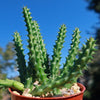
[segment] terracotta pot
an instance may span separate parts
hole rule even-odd
[[[85,88],[82,84],[78,83],[78,84],[81,89],[81,93],[74,95],[73,95],[66,97],[51,97],[39,98],[27,97],[20,95],[18,95],[12,92],[11,88],[9,88],[9,92],[11,93],[11,100],[83,100],[83,94],[85,90]]]

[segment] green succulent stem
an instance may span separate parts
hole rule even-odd
[[[63,88],[64,87],[69,88],[74,84],[72,83],[76,83],[78,78],[82,75],[82,71],[87,68],[88,63],[92,61],[93,57],[94,52],[95,54],[96,46],[96,42],[91,36],[91,38],[87,40],[87,41],[84,46],[83,44],[81,51],[79,48],[80,38],[80,32],[78,28],[75,28],[75,30],[73,33],[72,37],[72,41],[68,56],[67,55],[66,60],[63,66],[62,71],[60,71],[61,51],[63,47],[63,43],[65,42],[66,32],[66,28],[65,24],[61,25],[57,36],[57,40],[55,41],[55,45],[54,45],[52,58],[49,58],[49,56],[46,50],[45,46],[44,41],[40,32],[39,26],[37,22],[33,20],[32,21],[31,13],[27,7],[24,7],[23,10],[23,16],[25,19],[25,21],[27,29],[28,35],[27,33],[28,40],[27,38],[28,46],[28,64],[25,60],[25,58],[23,46],[20,34],[17,32],[14,33],[14,40],[15,49],[17,57],[16,62],[17,60],[18,70],[20,75],[19,75],[21,82],[20,82],[13,80],[8,79],[4,80],[1,80],[0,78],[0,88],[5,87],[9,87],[19,91],[21,91],[23,92],[25,88],[29,88],[33,96],[40,96],[44,95],[48,93],[52,93],[55,94],[59,93],[59,89]],[[33,83],[35,82],[37,81],[39,82],[37,86]],[[34,90],[33,88],[34,86]]]
[[[80,50],[79,57],[74,63],[76,63],[74,65],[70,70],[69,76],[69,80],[68,81],[72,83],[78,82],[77,81],[77,79],[83,74],[82,71],[87,69],[87,64],[92,61],[93,57],[92,57],[96,50],[95,48],[96,46],[95,42],[97,41],[93,40],[95,39],[91,37],[88,41],[87,39],[86,45],[83,45],[82,50]]]
[[[26,8],[28,7],[24,7],[23,10],[23,12],[27,28],[27,30],[29,34],[28,35],[29,39],[28,40],[29,46],[28,44],[29,51],[28,56],[29,54],[29,66],[28,68],[30,72],[29,76],[31,76],[32,74],[33,79],[36,79],[35,77],[37,77],[37,80],[41,83],[44,82],[42,83],[46,83],[47,79],[47,76],[44,71],[45,65],[44,66],[46,59],[46,52],[45,45],[44,45],[42,37],[40,33],[39,27],[37,23],[37,22],[32,20],[31,13],[30,14],[29,9]],[[36,80],[34,80],[35,83]]]
[[[26,65],[25,56],[23,52],[24,50],[22,46],[23,46],[22,43],[21,37],[20,36],[18,32],[15,32],[14,34],[14,38],[13,42],[14,40],[15,49],[17,57],[16,62],[17,60],[18,69],[20,76],[19,76],[22,83],[25,84],[26,79],[27,75],[27,70]]]
[[[2,80],[0,78],[0,87],[8,87],[21,91],[25,90],[24,89],[24,85],[21,83],[17,81],[8,79]]]
[[[54,81],[50,80],[49,81],[47,84],[47,85],[44,86],[43,84],[40,86],[34,89],[36,90],[32,91],[32,94],[35,95],[41,95],[47,93],[48,91],[52,91],[52,89],[56,88],[60,88],[64,87],[65,84],[71,84],[72,86],[72,83],[77,82],[77,78],[82,74],[82,69],[83,71],[86,67],[87,63],[89,63],[92,59],[92,57],[91,57],[94,53],[95,49],[96,51],[95,46],[96,46],[95,44],[95,40],[92,38],[90,38],[87,42],[85,46],[83,46],[82,51],[85,51],[83,53],[81,52],[79,55],[79,59],[76,59],[75,65],[72,66],[68,75],[64,74],[63,74],[62,78],[61,76],[56,78]],[[84,58],[85,57],[87,58]]]
[[[26,61],[25,60],[25,56],[23,52],[24,50],[22,46],[23,46],[22,43],[21,37],[20,36],[18,32],[15,32],[14,35],[14,41],[15,49],[17,57],[16,62],[17,60],[18,69],[20,76],[19,76],[21,81],[25,86],[26,88],[30,88],[31,86],[31,89],[33,85],[32,78],[33,77],[28,77],[29,72],[27,70]]]
[[[45,46],[44,41],[41,35],[38,23],[35,21],[33,21],[34,25],[34,31],[36,31],[37,38],[37,42],[39,46],[40,53],[41,55],[40,54],[41,58],[40,57],[41,61],[42,65],[43,64],[42,66],[45,67],[45,65],[44,65],[47,60],[47,55],[46,51],[47,53]]]
[[[64,68],[63,66],[63,73],[62,71],[61,75],[65,74],[69,75],[68,74],[70,70],[72,66],[73,68],[74,62],[76,59],[76,57],[78,53],[80,40],[80,32],[78,28],[75,28],[75,30],[72,36],[73,38],[72,37],[71,49],[70,47],[68,58],[67,56],[64,66],[63,64]]]
[[[29,34],[28,35],[29,39],[28,40],[29,45],[28,43],[29,54],[28,52],[29,57],[28,68],[27,70],[29,70],[27,71],[31,73],[28,73],[28,78],[29,76],[31,80],[31,77],[33,77],[33,81],[36,81],[34,80],[36,76],[36,72],[34,66],[35,52],[34,47],[32,42],[33,42],[34,37],[33,36],[32,23],[32,17],[30,15],[32,14],[28,11],[30,10],[26,8],[28,7],[24,7],[23,10],[23,16],[25,19],[27,30]]]
[[[51,63],[51,75],[52,79],[54,79],[58,76],[60,64],[61,56],[61,51],[63,47],[64,40],[66,36],[65,33],[66,35],[66,26],[63,24],[60,28],[58,34],[56,42],[56,44],[54,45],[52,58]]]
[[[93,59],[92,55],[95,54],[96,48],[95,49],[96,45],[95,43],[97,42],[94,40],[95,39],[91,37],[89,40],[88,39],[86,43],[85,44],[87,45],[83,45],[82,49],[79,54],[79,58],[75,61],[74,68],[72,69],[73,73],[75,71],[79,72],[77,71],[81,72],[83,69],[87,69],[87,65],[90,61],[91,63],[92,58]]]

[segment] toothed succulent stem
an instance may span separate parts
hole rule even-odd
[[[75,28],[75,30],[72,36],[73,37],[72,40],[71,49],[70,47],[68,58],[67,56],[63,69],[63,73],[62,71],[61,75],[66,74],[68,74],[71,68],[72,67],[73,67],[75,59],[76,61],[76,56],[78,53],[80,40],[80,32],[78,28]]]
[[[50,80],[49,81],[47,84],[47,85],[44,86],[42,83],[42,85],[37,87],[37,89],[36,87],[34,91],[32,91],[33,96],[34,95],[41,95],[47,93],[48,91],[52,91],[52,89],[57,88],[65,87],[63,86],[66,84],[72,83],[71,84],[75,82],[76,82],[77,78],[81,75],[81,71],[85,69],[88,62],[91,61],[92,57],[91,57],[94,53],[95,49],[96,51],[95,47],[96,45],[95,44],[95,40],[92,38],[90,38],[87,42],[85,47],[84,45],[82,49],[83,53],[80,53],[78,60],[76,60],[75,65],[70,68],[72,69],[69,73],[69,75],[63,74],[63,76],[61,77],[57,77],[54,81]]]
[[[20,76],[19,76],[22,83],[25,84],[26,79],[27,75],[26,67],[25,56],[23,52],[24,50],[22,46],[23,46],[21,42],[22,42],[21,38],[18,32],[15,32],[14,35],[14,41],[15,49],[17,57],[16,62],[17,60],[18,69]]]
[[[28,68],[27,70],[29,70],[27,71],[31,73],[28,73],[28,75],[30,78],[33,77],[33,79],[35,79],[36,75],[36,71],[34,67],[35,51],[34,48],[33,43],[32,43],[34,39],[33,35],[32,24],[32,17],[30,15],[32,14],[28,11],[30,10],[26,8],[28,7],[24,7],[23,10],[23,16],[25,19],[27,29],[28,33],[28,35],[27,35],[29,39],[28,40],[28,44],[29,54],[28,52],[29,57]],[[36,80],[32,80],[34,81]]]
[[[60,64],[61,55],[61,51],[63,47],[63,43],[66,41],[64,41],[66,34],[65,36],[66,32],[66,26],[63,24],[60,28],[58,34],[56,42],[55,46],[54,44],[52,59],[51,64],[51,75],[52,79],[54,79],[58,76]]]
[[[33,21],[34,25],[34,31],[36,31],[37,39],[37,43],[39,44],[39,48],[41,56],[41,60],[42,64],[46,64],[45,63],[47,60],[47,55],[46,57],[47,53],[46,55],[46,50],[45,46],[44,41],[42,38],[38,24],[36,21]]]
[[[60,27],[55,45],[54,44],[52,59],[49,59],[49,55],[47,53],[44,42],[41,35],[39,27],[36,21],[33,21],[31,15],[28,8],[24,6],[23,11],[23,16],[24,16],[27,29],[28,33],[28,38],[27,43],[28,41],[28,46],[27,46],[29,51],[28,54],[29,59],[28,64],[26,63],[25,58],[24,51],[21,38],[18,32],[15,32],[14,35],[14,43],[17,57],[17,61],[20,77],[21,83],[16,81],[7,79],[5,80],[0,80],[0,88],[3,87],[9,87],[13,88],[17,90],[23,91],[25,87],[26,88],[29,88],[33,96],[41,96],[46,94],[47,93],[52,93],[56,94],[58,91],[60,89],[67,86],[69,88],[75,82],[77,82],[78,77],[81,75],[83,70],[86,69],[87,64],[92,60],[92,56],[94,53],[96,44],[95,43],[96,41],[92,38],[88,39],[85,46],[84,44],[81,51],[79,50],[79,46],[80,40],[79,42],[80,36],[80,32],[78,28],[75,29],[72,36],[72,42],[68,57],[66,57],[66,60],[63,66],[61,73],[60,72],[60,65],[61,55],[61,51],[63,47],[64,40],[66,36],[66,27],[64,24]],[[36,83],[33,83],[37,81],[40,83],[37,85],[34,84]],[[33,88],[34,86],[34,90]]]
[[[32,17],[30,15],[32,14],[28,11],[30,10],[26,8],[28,7],[24,7],[23,10],[23,12],[27,28],[27,30],[29,34],[28,33],[29,41],[28,39],[29,47],[28,45],[29,51],[29,68],[31,76],[33,74],[34,79],[36,79],[35,77],[37,77],[37,79],[40,83],[45,83],[47,80],[47,76],[44,71],[44,65],[45,67],[44,62],[45,57],[46,59],[46,49],[44,48],[45,46],[43,43],[43,42],[40,32],[38,24],[37,25],[36,21],[32,21]],[[33,68],[34,66],[34,70],[32,70]],[[35,81],[37,80],[33,80]]]
[[[80,71],[78,72],[82,71],[82,70],[87,68],[87,63],[91,62],[92,58],[93,59],[92,55],[94,54],[96,49],[95,50],[96,44],[95,45],[96,40],[95,42],[94,38],[89,38],[91,39],[87,40],[86,45],[83,45],[82,49],[79,54],[79,58],[75,61],[74,67],[72,71],[74,72],[75,71]]]
[[[89,38],[91,39],[87,40],[86,45],[83,45],[82,49],[79,54],[79,58],[74,62],[74,66],[70,69],[69,78],[69,80],[68,81],[72,83],[77,82],[77,79],[83,74],[82,71],[87,68],[87,64],[90,62],[92,62],[90,61],[94,58],[92,57],[95,52],[96,48],[95,50],[96,45],[95,42],[96,42],[93,38]]]

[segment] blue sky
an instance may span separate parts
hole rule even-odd
[[[64,45],[65,48],[62,51],[62,58],[63,56],[62,62],[65,60],[64,55],[67,55],[68,50],[70,47],[69,45],[71,41],[73,30],[77,27],[80,29],[81,33],[81,43],[85,43],[83,42],[87,40],[86,39],[94,35],[90,34],[87,34],[87,30],[88,31],[94,32],[94,30],[90,28],[98,21],[97,15],[93,12],[87,10],[86,8],[88,4],[85,0],[0,0],[0,46],[4,48],[8,42],[12,41],[14,32],[17,31],[21,34],[23,40],[23,43],[25,43],[25,47],[27,43],[25,42],[27,38],[26,36],[27,34],[26,29],[22,12],[22,8],[25,6],[26,6],[31,9],[30,10],[32,14],[33,19],[37,21],[40,27],[40,30],[42,34],[44,41],[46,45],[47,50],[50,55],[52,55],[53,46],[56,39],[57,33],[59,31],[59,27],[63,24],[66,24],[67,28],[67,32],[66,34],[67,36]]]

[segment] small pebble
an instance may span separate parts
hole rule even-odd
[[[19,95],[21,94],[16,91],[14,91],[12,92],[18,95]]]
[[[32,97],[32,95],[30,94],[25,94],[22,96]]]
[[[77,94],[81,92],[80,87],[76,84],[78,83],[74,83],[72,87],[70,88],[72,89],[65,89],[67,88],[60,89],[61,94],[54,96],[52,96],[54,95],[48,92],[47,94],[41,96],[43,97],[48,96],[46,97],[51,96],[55,97],[64,96],[69,96],[75,94]],[[34,96],[33,96],[29,93],[30,89],[26,88],[28,89],[25,89],[22,95],[24,96],[31,97],[36,97]],[[14,91],[12,92],[18,95],[19,95],[21,94],[16,91]],[[38,81],[37,80],[34,84],[34,85],[38,85]],[[36,98],[41,98],[37,96]]]
[[[80,87],[76,84],[78,83],[74,83],[72,87],[70,88],[72,89],[68,89],[64,88],[60,90],[63,96],[68,96],[76,94],[81,92],[80,89]]]
[[[39,83],[40,82],[36,81],[35,80],[34,85],[38,85]]]
[[[75,82],[74,84],[71,88],[71,90],[73,90],[75,94],[78,93],[80,93],[80,88]]]
[[[30,89],[26,88],[23,93],[22,95],[24,96],[31,97],[33,96],[29,93]]]

